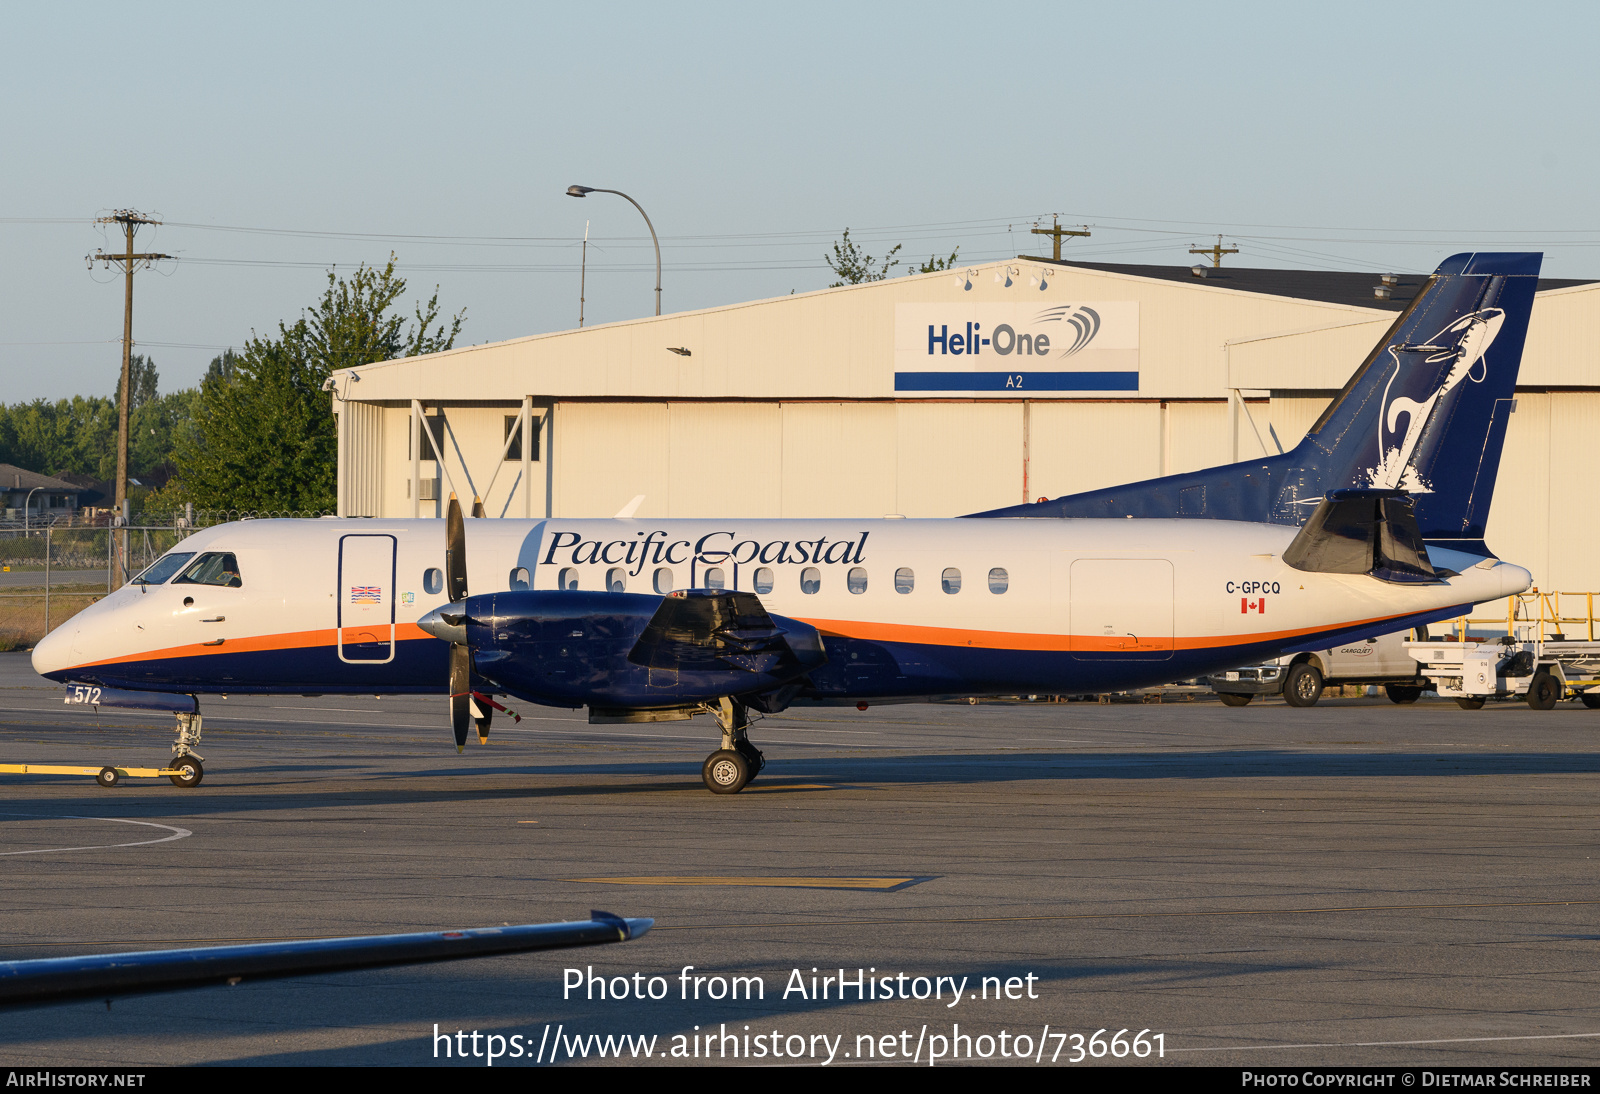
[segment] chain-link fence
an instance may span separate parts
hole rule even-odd
[[[104,528],[110,526],[160,527],[197,529],[244,519],[304,519],[332,515],[334,510],[294,510],[200,509],[187,507],[179,510],[148,510],[131,512],[125,521],[117,517],[112,509],[82,509],[71,515],[52,514],[16,509],[0,510],[0,534],[42,532],[48,528]]]
[[[314,518],[330,514],[315,511],[187,510],[167,513],[134,513],[126,524],[105,511],[81,514],[73,518],[0,521],[0,651],[29,648],[76,613],[120,587],[187,536],[200,529],[239,519]]]

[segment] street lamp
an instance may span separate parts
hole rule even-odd
[[[29,534],[31,529],[30,514],[31,499],[33,494],[44,488],[42,487],[35,487],[30,490],[26,497],[24,506],[25,522],[25,535]]]
[[[628,200],[643,216],[650,231],[655,249],[656,269],[656,306],[655,313],[658,317],[661,313],[661,266],[659,242],[650,219],[638,202],[623,192],[617,190],[571,185],[566,192],[568,196],[582,198],[590,193],[597,192],[614,194]]]

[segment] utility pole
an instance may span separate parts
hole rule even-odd
[[[1061,249],[1063,237],[1089,237],[1092,233],[1086,230],[1071,230],[1062,228],[1059,224],[1058,214],[1052,214],[1052,228],[1046,229],[1035,227],[1031,229],[1029,233],[1053,237],[1053,260],[1061,261]]]
[[[583,241],[582,258],[580,273],[580,305],[579,328],[584,327],[584,315],[586,272],[586,256],[590,222],[586,220],[585,233]]]
[[[1220,245],[1222,237],[1219,233],[1215,246],[1208,248],[1191,248],[1188,253],[1211,256],[1213,268],[1220,268],[1222,255],[1238,253],[1238,247],[1224,248]]]
[[[146,224],[157,225],[162,223],[130,209],[122,209],[109,216],[96,218],[96,223],[120,225],[125,235],[126,249],[122,254],[106,253],[99,249],[86,259],[91,270],[97,260],[106,268],[115,265],[123,271],[125,278],[125,308],[119,410],[118,455],[115,488],[115,512],[121,516],[126,514],[131,386],[133,279],[137,270],[149,268],[155,261],[172,257],[162,253],[134,253],[134,237],[139,227]],[[118,560],[126,570],[126,542]]]

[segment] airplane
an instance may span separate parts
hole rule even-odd
[[[498,696],[588,711],[593,724],[715,717],[722,738],[701,769],[712,793],[738,793],[765,764],[747,733],[754,720],[797,703],[899,702],[946,696],[1102,692],[1149,686],[1441,620],[1530,587],[1529,571],[1496,558],[1482,541],[1542,255],[1468,253],[1445,259],[1296,448],[1275,456],[951,519],[472,519],[453,496],[445,519],[264,520],[229,523],[193,534],[119,590],[74,617],[36,645],[33,666],[83,700],[167,705],[178,716],[172,781],[190,787],[201,780],[199,695],[223,693],[447,693],[458,752],[473,724],[485,743]]]

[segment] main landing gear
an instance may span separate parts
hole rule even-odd
[[[733,699],[725,697],[709,707],[722,731],[722,747],[707,758],[702,768],[702,777],[707,789],[716,794],[738,794],[764,767],[764,754],[749,741],[747,734],[750,723],[747,706]]]

